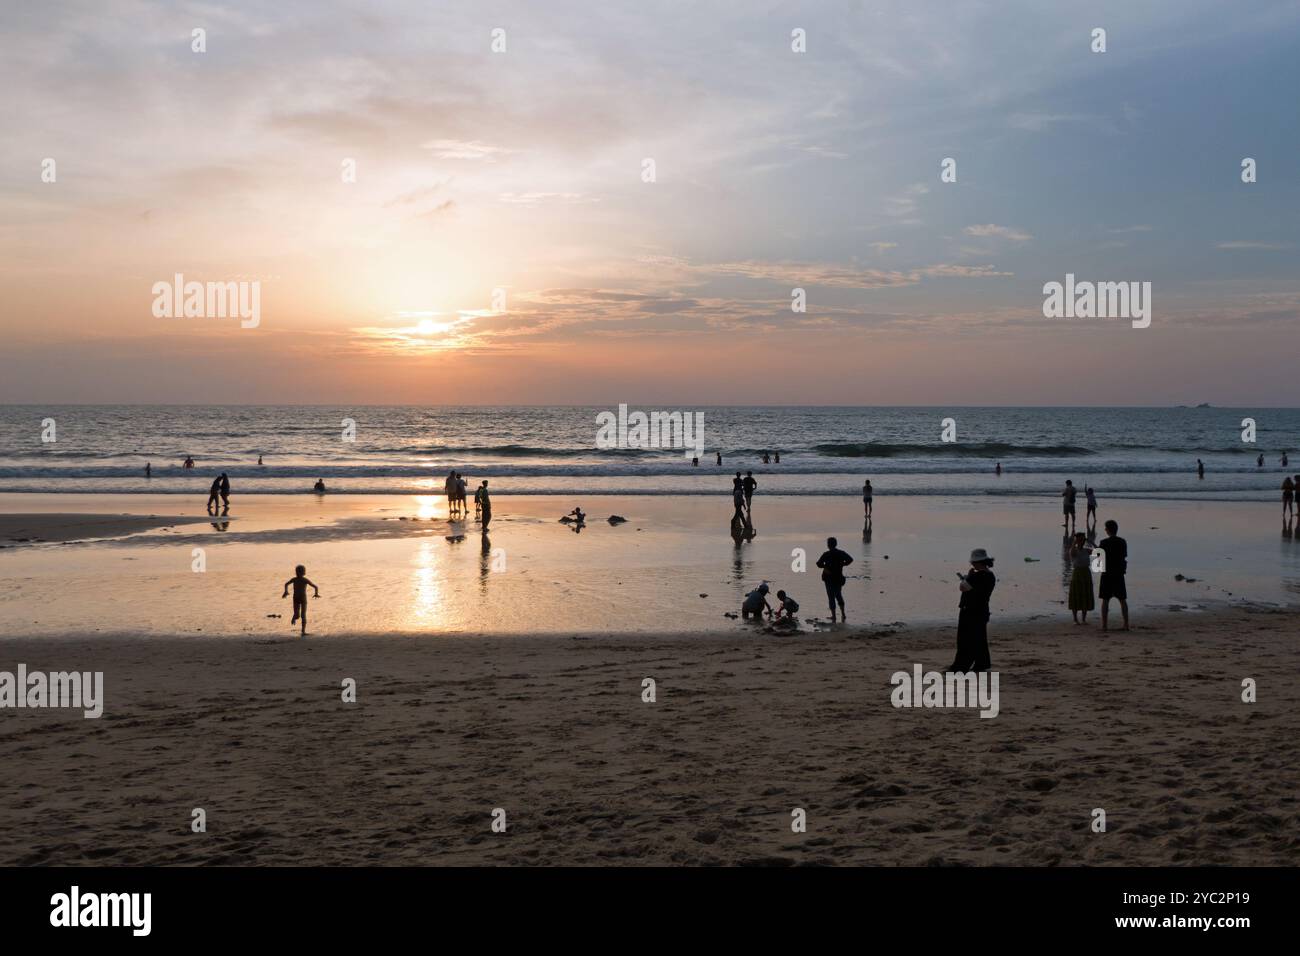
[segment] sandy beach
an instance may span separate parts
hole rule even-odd
[[[889,674],[917,663],[942,669],[952,656],[952,629],[852,628],[836,634],[668,636],[630,641],[625,636],[230,638],[15,638],[0,640],[0,668],[104,670],[106,713],[96,721],[69,710],[9,710],[0,724],[0,754],[7,769],[0,808],[0,864],[826,864],[887,865],[974,864],[1291,864],[1297,848],[1300,772],[1290,757],[1300,722],[1296,614],[1233,611],[1207,616],[1165,615],[1126,634],[1034,625],[992,626],[993,663],[1001,675],[1001,709],[995,720],[971,710],[894,709]],[[1240,701],[1244,677],[1259,681],[1258,703]],[[207,833],[189,832],[194,807],[207,811]],[[807,833],[791,833],[791,810],[807,810]],[[491,811],[506,809],[508,832],[491,833]],[[1107,813],[1107,833],[1090,832],[1094,807]],[[357,703],[341,702],[341,681],[357,681]],[[645,677],[657,681],[657,702],[641,702]]]
[[[1300,772],[1289,758],[1300,723],[1300,692],[1285,676],[1300,672],[1293,543],[1257,503],[1107,502],[1130,532],[1132,632],[1069,624],[1056,518],[1041,499],[978,504],[940,499],[878,499],[871,535],[856,533],[856,502],[804,497],[755,499],[757,537],[736,544],[725,531],[726,501],[627,497],[582,499],[591,518],[582,533],[558,522],[557,498],[502,497],[487,538],[472,521],[449,521],[443,501],[425,496],[243,497],[224,518],[176,514],[144,497],[3,495],[10,545],[0,554],[0,670],[104,672],[104,716],[93,720],[72,709],[6,709],[0,722],[0,753],[8,769],[0,809],[0,864],[987,864],[1280,864],[1295,858]],[[1001,699],[994,720],[973,709],[894,708],[890,678],[896,671],[945,670],[953,657],[956,586],[947,577],[974,543],[1000,554],[990,639]],[[791,570],[794,549],[811,551],[847,523],[849,624],[828,624],[816,575]],[[764,577],[791,589],[804,605],[794,634],[731,619],[742,595]],[[306,640],[298,637],[280,588],[299,560],[322,589]],[[207,833],[189,831],[193,808],[206,811]],[[1258,682],[1258,702],[1241,701],[1243,678]],[[493,809],[507,811],[506,833],[490,831]],[[791,832],[793,809],[807,812],[807,833]],[[1107,832],[1092,832],[1094,809],[1106,811]],[[342,701],[344,679],[356,680],[356,703]],[[644,679],[656,681],[656,701],[642,702]]]

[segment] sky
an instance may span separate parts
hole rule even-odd
[[[1300,57],[1300,2],[965,0],[886,2],[392,2],[160,3],[99,0],[5,5],[0,29],[0,403],[892,404],[1300,404]],[[1151,283],[1151,326],[1137,329],[1125,318],[1045,318],[1043,285],[1077,280]],[[230,317],[157,315],[155,285],[185,281],[257,283],[260,309],[256,328]],[[1254,159],[1256,182],[1241,181],[1244,158]],[[955,182],[941,178],[943,160],[955,160]]]

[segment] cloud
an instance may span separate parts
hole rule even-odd
[[[1216,248],[1227,250],[1256,250],[1277,251],[1293,248],[1290,243],[1277,243],[1253,241],[1227,241],[1216,243]]]
[[[1009,227],[992,224],[966,226],[963,231],[967,235],[975,237],[991,237],[1002,238],[1017,242],[1023,242],[1034,238],[1029,234]]]
[[[504,203],[524,205],[535,205],[543,203],[595,203],[601,200],[576,192],[527,192],[523,193],[503,192],[498,195],[498,200]]]
[[[921,183],[915,183],[906,187],[899,194],[885,198],[885,214],[894,218],[913,217],[917,209],[919,197],[926,195],[930,190],[928,185]]]
[[[421,148],[430,150],[437,159],[462,160],[495,162],[499,158],[517,151],[492,145],[476,140],[470,141],[446,139],[439,139],[421,144]]]

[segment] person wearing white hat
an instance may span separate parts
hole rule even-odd
[[[959,573],[961,597],[959,605],[959,613],[956,655],[949,672],[980,672],[992,669],[987,638],[987,625],[990,615],[989,601],[997,581],[991,569],[995,560],[983,548],[972,550],[970,557],[971,571],[964,575]]]

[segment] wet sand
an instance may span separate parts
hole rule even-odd
[[[0,514],[0,547],[49,542],[64,542],[116,538],[151,530],[201,522],[207,519],[198,517],[168,516],[129,514],[102,514],[33,512]]]
[[[997,719],[981,719],[975,710],[893,709],[889,676],[916,663],[942,670],[953,651],[952,629],[864,627],[788,638],[762,634],[626,636],[228,638],[97,636],[0,639],[0,668],[104,670],[105,717],[91,721],[70,710],[0,710],[0,864],[829,864],[848,865],[1007,864],[1293,864],[1300,846],[1300,769],[1293,758],[1300,717],[1298,614],[1237,610],[1146,619],[1131,633],[993,621],[990,640],[1002,696]],[[1259,703],[1240,701],[1244,677],[1258,680]],[[791,809],[807,810],[807,833],[791,833]],[[207,812],[207,833],[189,832],[194,807]],[[341,702],[341,680],[357,681],[357,704]],[[506,809],[507,833],[491,833],[491,812]],[[1106,810],[1107,833],[1091,832],[1093,808]],[[645,677],[657,681],[657,702],[641,702]]]
[[[208,518],[198,502],[171,496],[0,496],[0,508],[31,515],[47,509],[50,529],[86,514],[135,509],[147,530],[110,542],[15,545],[0,551],[0,635],[81,633],[285,635],[289,603],[280,599],[281,586],[300,562],[322,589],[322,600],[312,603],[312,631],[323,636],[371,633],[624,635],[747,633],[729,617],[760,580],[788,590],[801,604],[804,631],[824,628],[825,596],[814,563],[832,534],[854,558],[844,593],[853,625],[952,621],[958,599],[955,576],[972,548],[984,547],[998,557],[993,613],[1003,620],[1042,620],[1069,631],[1059,505],[1047,499],[876,498],[876,520],[865,530],[858,501],[827,497],[755,497],[755,538],[736,543],[729,534],[730,502],[726,497],[498,498],[488,535],[473,519],[449,521],[444,498],[429,496],[235,496],[229,517]],[[1128,584],[1135,615],[1146,617],[1175,608],[1195,615],[1233,606],[1294,608],[1300,605],[1300,538],[1265,505],[1239,502],[1103,502],[1100,518],[1117,517],[1131,554]],[[580,535],[556,520],[578,503],[590,516]],[[161,517],[187,504],[197,512],[186,525],[155,526]],[[616,527],[606,522],[613,513],[629,519]]]

